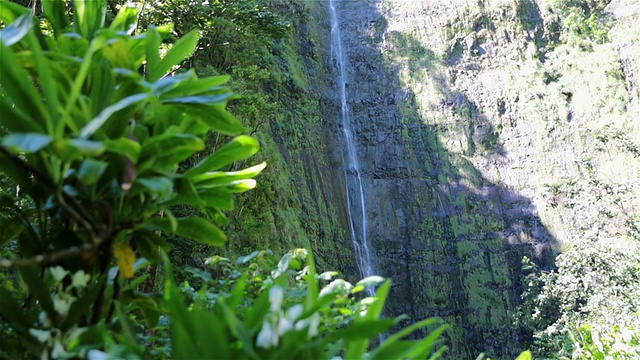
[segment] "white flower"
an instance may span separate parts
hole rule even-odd
[[[269,300],[271,304],[271,312],[277,312],[281,309],[281,305],[284,298],[284,291],[280,286],[276,285],[270,289],[269,294]]]
[[[318,335],[318,329],[320,322],[320,317],[318,313],[315,313],[311,316],[310,321],[308,333],[308,339],[310,339],[315,336]]]
[[[63,299],[57,294],[53,295],[52,294],[52,299],[54,307],[54,308],[60,315],[65,316],[68,314],[69,309],[71,305],[76,299],[76,298],[72,296],[68,296],[68,297]]]
[[[67,354],[64,348],[59,339],[56,339],[54,343],[53,349],[51,355],[53,359],[56,359],[61,357],[62,356]]]
[[[46,328],[51,327],[51,323],[50,319],[45,311],[43,311],[39,313],[39,320],[40,324],[44,326]]]
[[[278,335],[282,335],[287,332],[293,328],[293,322],[288,319],[288,318],[284,316],[279,318],[278,325],[277,331],[278,329]]]
[[[287,310],[287,317],[292,323],[294,322],[302,315],[304,308],[302,304],[297,304]]]
[[[263,322],[263,326],[260,332],[257,337],[256,342],[256,346],[266,349],[278,346],[279,340],[278,334],[274,330],[272,325],[266,318]]]
[[[349,292],[353,289],[353,285],[347,282],[342,279],[336,279],[323,288],[320,293],[320,297],[333,293],[338,292],[344,294]]]
[[[69,272],[65,270],[60,266],[55,266],[57,267],[50,268],[50,271],[55,280],[59,282],[60,281],[68,274],[69,274]]]
[[[97,350],[93,349],[95,350],[89,350],[87,354],[87,359],[90,360],[109,360],[109,355],[103,351]]]
[[[32,328],[28,330],[30,334],[37,338],[40,343],[46,343],[50,338],[51,340],[51,335],[50,331],[44,330],[34,329]]]
[[[90,279],[90,275],[85,273],[83,270],[81,270],[73,274],[72,279],[72,286],[80,288],[85,287]]]

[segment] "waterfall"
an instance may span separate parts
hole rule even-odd
[[[345,66],[345,58],[335,4],[335,0],[329,0],[331,28],[331,50],[338,72],[337,82],[340,90],[341,114],[345,144],[345,149],[344,153],[346,188],[351,237],[354,244],[356,259],[362,277],[374,275],[374,264],[367,236],[368,227],[365,200],[365,194],[362,182],[360,165],[356,150],[353,130],[347,100],[347,76]],[[373,289],[367,289],[368,295],[373,295]]]

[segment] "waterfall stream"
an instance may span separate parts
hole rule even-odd
[[[353,241],[357,259],[356,260],[362,277],[374,275],[374,265],[367,235],[368,226],[365,199],[365,193],[362,181],[360,163],[357,155],[353,129],[347,101],[347,76],[345,66],[346,62],[335,4],[335,0],[329,0],[331,28],[331,50],[338,72],[337,81],[340,89],[341,115],[345,142],[344,143],[345,174],[351,237]],[[373,295],[373,289],[367,289],[368,295]]]

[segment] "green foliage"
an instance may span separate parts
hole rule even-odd
[[[582,241],[557,257],[558,271],[540,274],[526,258],[523,264],[529,273],[526,280],[528,287],[523,296],[524,304],[520,311],[521,321],[531,328],[537,338],[535,350],[539,356],[544,358],[562,355],[579,359],[599,358],[595,352],[618,359],[635,358],[638,354],[637,340],[640,335],[640,327],[637,304],[640,299],[640,248],[636,245],[624,245],[607,243],[603,241]]]
[[[2,289],[2,327],[10,330],[0,347],[11,357],[84,354],[87,346],[99,347],[110,342],[134,346],[136,342],[123,313],[126,304],[134,304],[149,317],[159,310],[143,296],[129,294],[139,283],[127,281],[146,261],[135,261],[141,256],[156,264],[169,246],[163,235],[175,234],[212,245],[223,245],[227,236],[218,228],[228,223],[224,212],[233,208],[233,195],[256,187],[253,178],[264,168],[264,164],[241,170],[225,171],[223,167],[251,156],[259,150],[257,140],[241,134],[215,153],[204,155],[190,171],[179,172],[179,164],[205,148],[206,134],[212,130],[223,135],[238,135],[246,130],[224,107],[233,94],[221,86],[228,77],[198,78],[193,71],[167,75],[195,51],[199,33],[191,31],[168,47],[162,44],[171,26],[152,27],[132,37],[136,9],[124,6],[108,28],[104,26],[106,3],[102,1],[74,0],[73,21],[65,19],[66,2],[49,0],[43,11],[53,31],[45,34],[27,9],[8,2],[0,2],[0,18],[6,26],[0,33],[0,106],[3,114],[0,125],[6,133],[0,144],[0,166],[8,189],[2,192],[2,241],[10,250],[0,262],[1,267],[19,268],[21,288]],[[198,211],[203,217],[175,217],[171,211],[174,206],[189,207]]]
[[[44,33],[28,10],[10,3],[0,3],[0,17],[6,26],[0,33],[0,82],[3,138],[0,145],[2,246],[0,266],[18,270],[18,274],[1,273],[5,285],[0,291],[0,356],[11,358],[166,358],[332,358],[336,355],[352,358],[438,358],[445,350],[438,339],[446,328],[433,319],[418,322],[383,340],[377,348],[370,349],[370,342],[405,318],[386,319],[381,316],[391,282],[372,276],[353,286],[329,272],[317,276],[312,258],[307,262],[305,250],[290,252],[278,261],[261,251],[239,259],[235,268],[221,256],[207,259],[213,270],[188,269],[203,287],[199,292],[175,286],[171,263],[167,259],[168,237],[180,236],[211,245],[223,245],[226,237],[219,227],[229,225],[226,215],[234,207],[232,195],[254,188],[254,177],[264,169],[264,164],[237,170],[236,165],[257,153],[258,141],[242,134],[223,145],[220,135],[238,135],[246,130],[224,107],[234,97],[221,85],[229,78],[222,76],[198,78],[194,71],[175,72],[199,45],[197,32],[176,31],[180,39],[163,44],[172,26],[148,26],[147,31],[134,35],[136,10],[123,6],[108,28],[104,27],[106,3],[102,1],[75,0],[72,22],[65,18],[65,1],[49,1],[43,12],[53,31]],[[166,282],[163,295],[146,290],[156,264],[164,260]],[[268,22],[274,22],[267,14],[233,8],[239,23],[254,15]],[[216,134],[216,152],[202,154],[212,129]],[[416,340],[406,339],[412,332],[430,326],[429,336]],[[364,289],[381,284],[375,297],[358,299]]]
[[[334,357],[383,359],[392,358],[439,358],[446,348],[440,346],[438,338],[447,328],[443,325],[437,326],[437,319],[428,319],[414,324],[388,337],[374,349],[369,349],[369,341],[378,337],[404,318],[387,319],[380,316],[391,283],[377,276],[364,279],[354,286],[336,276],[335,272],[316,274],[312,258],[307,259],[307,250],[299,249],[286,254],[278,261],[270,252],[258,251],[232,262],[227,258],[214,257],[207,260],[210,267],[206,269],[189,269],[194,275],[204,280],[202,289],[196,292],[188,286],[179,288],[169,280],[165,291],[165,299],[171,321],[171,358],[231,358],[235,359],[256,358],[298,358],[329,359]],[[411,333],[425,326],[433,327],[430,336],[417,340],[404,339]],[[380,286],[375,297],[360,297],[366,286]],[[220,279],[212,278],[211,273],[226,274]],[[184,307],[185,295],[189,306]]]
[[[572,0],[568,1],[562,0],[552,1],[549,7],[550,17],[545,26],[548,38],[554,43],[566,43],[580,47],[585,50],[593,50],[593,45],[605,43],[609,40],[608,32],[612,25],[611,22],[604,17],[604,9],[611,0],[594,0],[584,1]]]
[[[144,28],[149,24],[166,22],[168,18],[175,26],[175,34],[179,37],[192,28],[198,28],[201,34],[200,45],[195,55],[202,63],[215,68],[222,72],[229,72],[236,64],[247,64],[246,57],[256,55],[256,49],[260,49],[268,45],[272,39],[279,40],[287,34],[290,24],[272,10],[270,6],[260,1],[216,0],[217,1],[148,0],[144,2],[140,23]],[[261,63],[260,58],[252,58],[251,64]]]

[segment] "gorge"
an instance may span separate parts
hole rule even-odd
[[[549,30],[555,21],[553,4],[542,1],[443,1],[331,1],[317,12],[330,12],[323,27],[332,29],[322,42],[331,49],[331,56],[323,56],[339,81],[326,92],[324,119],[342,119],[342,124],[329,123],[329,140],[343,148],[349,224],[361,275],[373,273],[361,265],[372,261],[366,249],[371,248],[378,273],[395,280],[389,314],[408,314],[413,320],[437,315],[454,326],[449,335],[451,358],[469,358],[485,350],[498,358],[514,357],[516,349],[506,344],[517,344],[529,335],[512,324],[524,285],[521,281],[522,257],[533,258],[542,269],[554,269],[554,257],[577,238],[593,236],[600,213],[588,196],[577,197],[567,184],[588,185],[588,167],[596,167],[597,173],[622,185],[636,184],[633,156],[609,141],[604,150],[597,142],[597,131],[615,128],[633,138],[639,129],[632,121],[638,114],[638,29],[630,20],[638,18],[638,6],[626,1],[614,1],[601,11],[608,24],[609,40],[557,39]],[[625,198],[626,212],[638,207],[635,198]],[[619,223],[600,226],[614,229]],[[598,190],[582,188],[588,194]]]
[[[0,0],[0,129],[0,358],[244,358],[375,359],[400,358],[497,359],[634,359],[640,357],[640,3],[636,0],[147,0],[131,3],[120,0]]]

